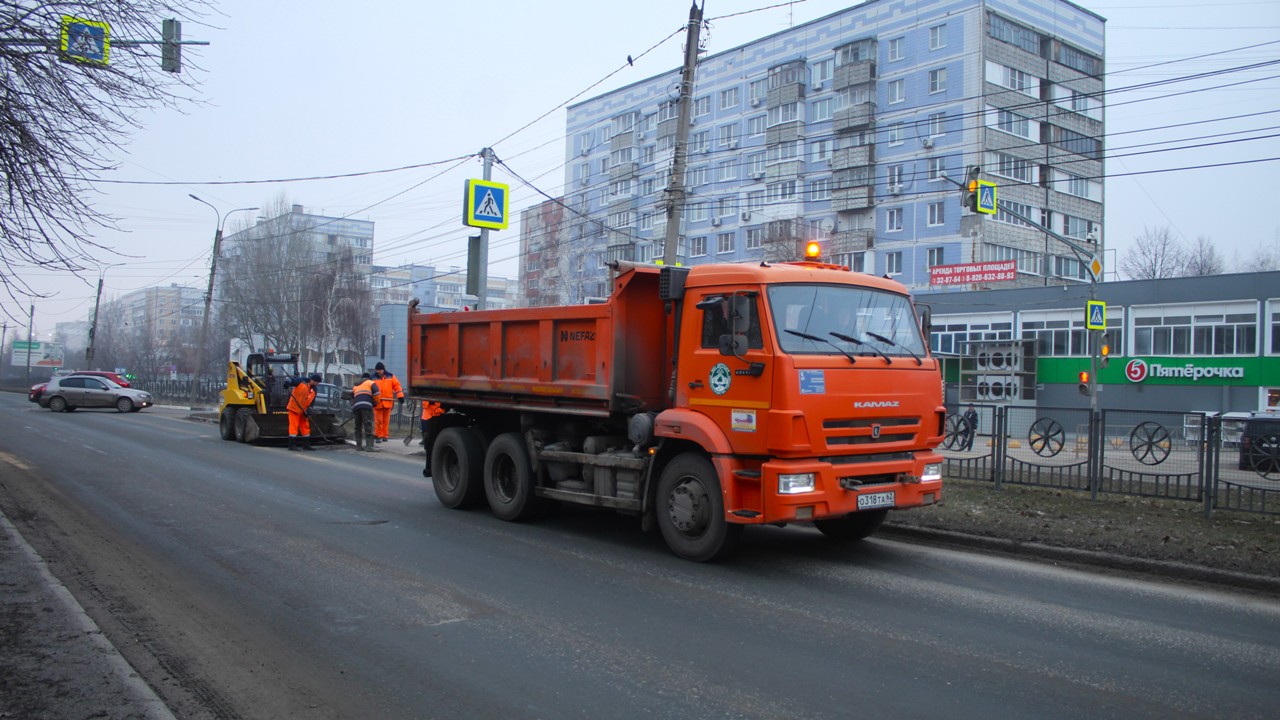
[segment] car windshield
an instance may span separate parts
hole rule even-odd
[[[880,356],[924,356],[925,349],[912,305],[907,296],[878,290],[841,285],[807,284],[788,284],[769,287],[768,298],[779,344],[785,352],[793,354],[834,354]]]

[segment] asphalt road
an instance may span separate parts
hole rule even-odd
[[[633,520],[603,512],[571,509],[527,526],[502,523],[486,512],[442,509],[420,473],[420,459],[332,448],[309,454],[223,442],[212,425],[188,422],[183,412],[159,407],[127,416],[108,411],[51,414],[14,395],[0,395],[2,507],[123,653],[180,718],[937,718],[1272,718],[1280,702],[1280,602],[875,539],[852,547],[832,544],[808,527],[752,529],[734,560],[714,565],[691,564],[669,555],[656,534],[642,534]]]

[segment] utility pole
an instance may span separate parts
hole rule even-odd
[[[686,195],[684,180],[687,146],[691,115],[692,94],[698,55],[700,33],[703,11],[694,1],[691,7],[686,37],[685,59],[680,88],[677,112],[677,125],[672,172],[666,192],[666,210],[667,222],[664,245],[663,260],[664,265],[672,266],[676,264],[680,227]]]
[[[190,409],[195,411],[198,398],[198,384],[204,358],[204,348],[206,342],[211,310],[212,294],[214,290],[216,272],[223,234],[223,221],[235,212],[248,211],[256,211],[257,207],[233,209],[224,216],[213,205],[192,194],[188,195],[193,199],[214,209],[217,221],[213,245],[209,277],[207,289],[204,299],[204,311],[200,336],[196,351],[195,365],[192,372],[190,404]]]
[[[26,385],[30,388],[31,364],[31,355],[33,347],[33,333],[34,305],[30,305],[29,315],[27,345],[26,366]]]
[[[487,276],[488,272],[489,228],[483,226],[480,230],[478,254],[478,281],[476,310],[487,310]],[[487,181],[492,180],[492,167],[494,155],[492,148],[486,147],[481,150],[482,164],[482,180]],[[510,198],[508,197],[506,201],[508,207],[504,209],[509,212]]]

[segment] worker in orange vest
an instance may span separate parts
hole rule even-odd
[[[287,407],[288,413],[289,444],[287,448],[291,451],[305,450],[313,451],[310,441],[310,424],[308,418],[310,408],[316,396],[315,387],[322,379],[319,374],[313,374],[305,379],[300,378],[291,392]],[[300,436],[303,442],[300,448],[297,441]]]
[[[404,393],[399,380],[395,378],[393,374],[387,371],[383,362],[378,362],[375,366],[374,381],[379,387],[379,396],[376,402],[374,414],[375,436],[375,443],[385,443],[389,437],[389,424],[391,412],[394,405],[397,401],[402,405],[404,401]]]
[[[444,414],[444,410],[440,403],[427,400],[423,400],[421,418],[421,444],[426,450],[426,460],[425,469],[423,473],[424,477],[431,477],[431,451],[438,428],[438,423],[432,423],[433,419]]]

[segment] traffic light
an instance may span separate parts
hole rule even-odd
[[[967,173],[967,179],[963,189],[965,193],[964,198],[964,207],[971,212],[978,213],[978,192],[979,184],[978,180],[981,170],[981,166],[970,166]]]
[[[1107,367],[1109,360],[1110,349],[1109,346],[1109,340],[1104,334],[1100,347],[1100,359],[1101,367]]]
[[[1090,373],[1087,371],[1080,371],[1078,375],[1079,382],[1078,389],[1081,395],[1087,396],[1091,394],[1090,390]]]

